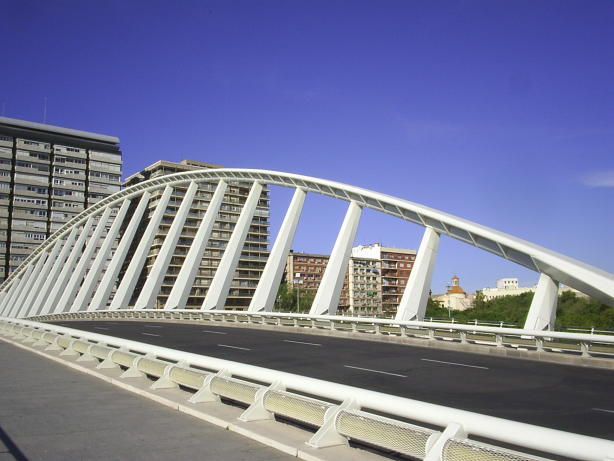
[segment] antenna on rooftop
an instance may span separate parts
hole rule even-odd
[[[48,98],[46,97],[44,97],[44,101],[43,118],[43,123],[46,123],[47,115],[47,102]]]

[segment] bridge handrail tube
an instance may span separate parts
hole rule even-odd
[[[558,455],[568,456],[587,461],[602,461],[611,457],[614,452],[614,441],[591,437],[504,419],[386,394],[322,380],[226,360],[191,353],[120,338],[37,322],[0,317],[0,321],[42,329],[70,336],[147,353],[159,357],[203,367],[210,369],[227,370],[234,375],[262,382],[272,383],[280,380],[286,388],[342,402],[350,395],[357,399],[361,407],[445,427],[451,422],[460,423],[468,433],[495,440]]]
[[[236,311],[227,310],[219,312],[209,311],[210,315],[229,315],[238,314],[253,317],[280,317],[316,320],[336,321],[340,322],[377,324],[395,326],[411,326],[432,329],[450,330],[487,333],[529,337],[566,339],[580,341],[614,343],[614,335],[602,335],[536,330],[527,330],[516,328],[507,328],[451,323],[438,323],[434,325],[432,322],[418,321],[397,321],[386,319],[329,315],[314,315],[295,313],[263,312],[251,313],[244,311]],[[191,308],[181,310],[174,310],[175,313],[186,313],[197,312]],[[141,310],[141,312],[159,312],[159,309]],[[107,312],[101,310],[100,313]]]

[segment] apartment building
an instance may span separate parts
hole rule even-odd
[[[375,242],[371,245],[361,245],[353,248],[349,261],[338,309],[353,314],[375,315],[395,313],[399,304],[416,256],[416,250],[388,247]],[[319,287],[330,255],[293,252],[289,253],[286,268],[286,281],[289,286],[297,287],[303,290],[316,292]]]
[[[4,280],[37,246],[68,221],[89,206],[120,190],[122,167],[122,155],[117,137],[3,117],[0,117],[0,280]]]
[[[268,258],[269,228],[269,191],[265,188],[262,192],[230,290],[226,303],[227,309],[244,309],[248,307]],[[206,247],[204,255],[186,306],[188,308],[200,308],[204,301],[206,294],[251,187],[251,183],[230,182],[227,190],[210,239]],[[214,192],[215,184],[200,183],[199,187],[172,258],[154,307],[163,307],[166,302]],[[174,188],[173,194],[149,252],[144,269],[134,292],[132,303],[136,300],[147,277],[151,270],[188,186]],[[191,160],[184,160],[180,162],[159,161],[128,177],[124,183],[125,187],[173,173],[207,169],[222,168],[221,165]],[[143,230],[161,197],[163,191],[159,190],[153,194],[142,224]]]
[[[379,261],[381,269],[380,277],[376,280],[381,280],[381,311],[385,314],[390,314],[395,313],[401,300],[408,279],[416,257],[416,250],[391,247],[384,246],[378,243],[368,245],[360,245],[352,249],[352,257]]]

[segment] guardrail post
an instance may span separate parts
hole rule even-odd
[[[179,385],[171,380],[170,376],[170,372],[174,366],[178,366],[174,364],[170,364],[165,367],[162,377],[161,375],[149,388],[155,390],[158,389],[175,389],[179,387]]]
[[[352,332],[356,333],[357,331],[358,333],[358,325],[356,321],[353,321],[352,324]]]
[[[338,445],[343,445],[348,444],[347,438],[339,433],[336,428],[336,416],[343,410],[355,409],[359,410],[360,406],[354,398],[349,398],[339,405],[329,408],[324,415],[324,423],[316,433],[311,438],[307,443],[307,445],[317,448],[323,448]]]
[[[428,338],[434,340],[435,338],[435,329],[433,328],[428,328]]]
[[[544,342],[543,338],[537,338],[537,337],[535,338],[536,350],[539,352],[544,352],[544,348],[543,346]]]
[[[468,344],[467,336],[467,332],[464,331],[460,331],[459,334],[461,344]]]
[[[452,422],[448,424],[444,430],[433,443],[429,438],[429,442],[426,447],[430,446],[423,461],[443,461],[443,449],[447,441],[454,438],[466,438],[467,434],[460,424]]]
[[[580,344],[580,348],[582,357],[589,357],[591,356],[590,351],[590,343],[586,341],[581,341]]]
[[[271,390],[285,391],[285,387],[281,381],[275,381],[269,386],[260,388],[257,392],[253,403],[240,415],[238,419],[245,422],[264,420],[270,420],[274,419],[274,414],[266,409],[264,405],[264,398],[267,392]]]
[[[503,340],[503,335],[499,334],[495,334],[495,338],[496,346],[499,347],[504,347]]]
[[[379,323],[375,323],[373,324],[374,328],[374,333],[377,335],[381,335],[381,325]]]

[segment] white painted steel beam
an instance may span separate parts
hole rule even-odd
[[[18,286],[16,291],[13,296],[9,305],[8,306],[8,317],[15,317],[19,309],[17,302],[21,297],[28,282],[28,280],[33,269],[33,265],[28,265],[25,270],[24,274]]]
[[[537,289],[534,295],[527,317],[524,327],[525,330],[553,330],[555,323],[558,298],[558,293],[559,283],[547,275],[542,273],[537,284]]]
[[[89,266],[92,262],[92,257],[96,251],[100,243],[103,232],[105,231],[113,208],[109,207],[104,209],[102,215],[99,219],[98,223],[84,249],[66,286],[54,312],[59,312],[70,311],[73,302],[76,294]]]
[[[351,200],[343,222],[319,287],[310,310],[310,314],[315,315],[329,314],[332,315],[336,313],[351,253],[352,246],[354,242],[360,219],[362,208],[355,202]]]
[[[198,189],[198,183],[192,182],[188,188],[183,198],[154,263],[149,273],[134,307],[136,309],[142,309],[150,307],[154,307],[155,301],[159,292],[170,261],[174,253],[195,195]]]
[[[107,234],[104,238],[89,271],[86,276],[70,308],[70,312],[76,312],[85,309],[88,305],[92,294],[99,280],[100,275],[109,256],[112,246],[116,239],[131,202],[128,198],[122,204]],[[101,226],[102,220],[99,226]]]
[[[2,315],[8,317],[7,313],[8,313],[10,301],[13,295],[19,284],[19,279],[15,279],[8,287],[5,292],[6,294],[2,301],[2,303],[0,307],[0,311]]]
[[[434,229],[427,227],[424,232],[422,240],[406,286],[395,317],[396,321],[405,321],[414,320],[423,321],[428,301],[434,267],[438,250],[440,236]]]
[[[261,311],[272,312],[279,287],[287,261],[288,254],[292,244],[305,200],[306,194],[304,190],[297,188],[295,192],[272,249],[249,307],[248,311],[254,312]]]
[[[132,297],[134,290],[152,243],[168,204],[173,190],[171,186],[167,186],[164,191],[156,208],[152,215],[144,233],[136,249],[124,276],[110,305],[110,309],[118,309],[127,307]]]
[[[8,294],[4,308],[3,316],[11,317],[11,313],[14,303],[14,302],[20,291],[20,289],[23,285],[24,281],[24,276],[25,272],[23,272],[21,278],[15,279]]]
[[[202,310],[224,309],[225,304],[239,259],[257,207],[263,187],[260,182],[254,182],[236,224],[210,286],[202,306]]]
[[[151,195],[149,192],[144,192],[127,226],[109,265],[103,275],[99,285],[95,292],[87,310],[90,311],[97,310],[106,307],[109,298],[114,285],[116,281],[129,249],[145,211]]]
[[[32,292],[34,285],[40,280],[39,276],[44,266],[47,259],[47,253],[43,252],[37,260],[25,286],[23,291],[17,300],[17,303],[19,311],[16,313],[15,317],[22,318],[27,311],[30,306],[25,302],[26,300]]]
[[[82,253],[85,244],[95,220],[95,216],[91,214],[81,231],[77,240],[63,266],[59,275],[50,290],[46,301],[41,312],[42,315],[49,313],[61,312],[57,310],[58,303],[65,291],[67,285],[73,272],[78,260]]]
[[[33,312],[34,302],[48,276],[54,265],[62,247],[64,244],[64,240],[58,240],[54,245],[49,254],[44,265],[35,282],[30,292],[24,302],[28,309],[24,313],[24,317],[30,316]]]
[[[74,227],[69,234],[61,249],[59,254],[42,286],[40,292],[32,304],[31,315],[43,315],[49,312],[45,309],[49,306],[47,303],[48,299],[51,295],[51,291],[56,281],[59,277],[62,271],[66,269],[66,261],[71,252],[80,230],[78,227]]]
[[[226,181],[219,181],[210,203],[208,204],[207,209],[177,277],[174,285],[165,305],[165,309],[172,309],[185,307],[205,250],[226,191],[227,185]]]

